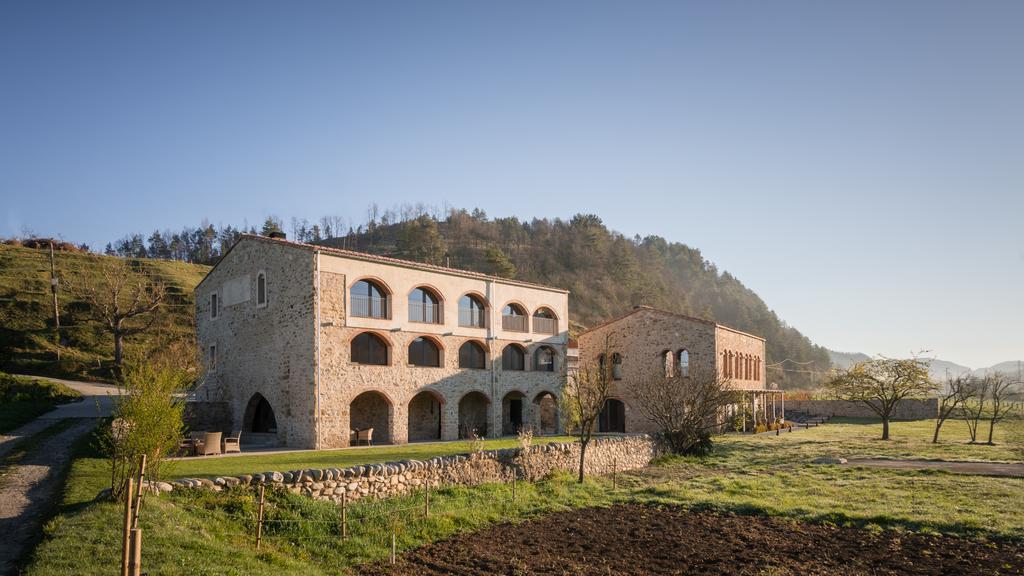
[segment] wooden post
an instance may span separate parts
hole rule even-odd
[[[61,334],[60,319],[58,301],[58,279],[55,270],[54,252],[53,241],[49,240],[50,277],[52,298],[52,309],[55,329],[56,343],[56,360],[60,362],[61,356]]]
[[[613,490],[617,490],[617,459],[613,459],[613,471],[612,476]]]
[[[261,545],[262,537],[262,531],[264,516],[265,492],[265,485],[261,484],[259,488],[259,496],[258,517],[257,532],[256,549],[259,550]]]
[[[392,527],[392,533],[391,544],[392,542],[391,551],[391,564],[394,565],[396,564],[396,537],[394,527]]]
[[[513,502],[515,501],[516,497],[516,477],[513,473],[512,480],[512,498]]]
[[[134,508],[132,528],[138,528],[139,513],[141,508],[142,499],[146,465],[147,459],[146,454],[142,454],[140,457],[140,465],[137,485],[136,498]]]
[[[341,529],[342,539],[347,538],[347,491],[342,494],[341,509]]]
[[[132,514],[134,479],[128,478],[127,491],[125,498],[123,525],[122,552],[122,567],[121,572],[122,576],[129,576],[130,541],[131,537],[130,531],[133,523]]]
[[[128,572],[130,576],[141,576],[141,564],[142,530],[138,528],[133,528],[131,531],[131,551]]]
[[[425,492],[424,493],[424,517],[429,517],[429,479],[425,481],[424,488]]]

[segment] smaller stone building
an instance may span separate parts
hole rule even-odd
[[[654,425],[643,417],[634,394],[635,383],[669,374],[687,375],[691,372],[712,370],[728,381],[730,386],[744,392],[743,400],[759,421],[770,421],[783,416],[784,405],[781,391],[768,389],[764,372],[765,352],[765,339],[718,324],[714,322],[644,306],[637,306],[630,312],[588,330],[579,336],[579,365],[596,365],[600,362],[610,362],[613,380],[611,396],[599,421],[599,432],[656,432]],[[731,406],[729,416],[739,411],[741,405]]]

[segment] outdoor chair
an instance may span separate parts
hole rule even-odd
[[[199,446],[197,451],[198,455],[216,455],[221,454],[221,444],[222,432],[206,432],[201,445]]]
[[[360,430],[355,430],[356,440],[357,445],[362,442],[366,442],[367,446],[372,446],[372,442],[373,428],[368,428]]]
[[[223,439],[223,452],[228,453],[235,452],[240,453],[240,442],[241,430],[231,432],[233,433]]]

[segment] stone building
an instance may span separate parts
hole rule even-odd
[[[542,434],[559,432],[557,401],[563,386],[568,324],[568,291],[476,273],[361,253],[246,234],[229,250],[195,290],[198,341],[206,356],[208,378],[197,396],[205,402],[226,406],[234,429],[243,429],[243,437],[270,436],[280,445],[299,448],[347,447],[358,439],[353,431],[371,429],[374,444],[457,439],[474,431],[483,437],[512,434],[525,425]]]
[[[603,362],[609,362],[612,375],[611,396],[599,420],[599,431],[604,432],[657,432],[656,428],[640,412],[634,392],[636,383],[669,374],[686,376],[691,372],[712,370],[728,381],[730,386],[744,392],[743,397],[752,414],[758,415],[758,420],[770,422],[783,414],[781,391],[768,389],[764,372],[765,339],[709,321],[669,312],[646,306],[637,306],[632,311],[588,330],[579,336],[579,364],[585,366],[596,366]],[[740,405],[729,407],[730,415],[739,411]]]

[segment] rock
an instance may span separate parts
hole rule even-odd
[[[254,478],[250,475],[241,475],[237,477],[239,478],[238,479],[241,484],[249,484],[252,482],[252,478]]]
[[[356,482],[351,482],[346,487],[349,492],[353,492],[359,489],[360,485]]]
[[[284,482],[285,478],[283,474],[279,472],[273,471],[275,472],[269,472],[264,474],[265,478],[268,478],[271,482],[278,483]]]
[[[160,481],[155,483],[156,488],[161,492],[173,492],[173,485],[169,483]]]
[[[830,464],[834,465],[841,464],[847,464],[848,460],[840,457],[826,456],[816,458],[811,462],[814,464]]]

